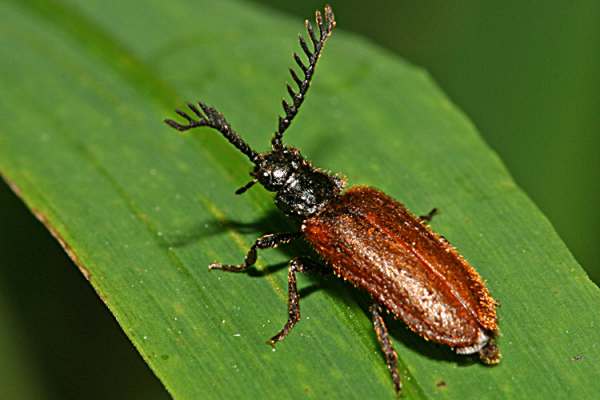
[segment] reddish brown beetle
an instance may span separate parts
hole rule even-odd
[[[294,58],[303,75],[302,80],[292,68],[290,73],[298,89],[287,86],[292,102],[283,101],[284,117],[279,118],[278,128],[272,140],[272,151],[258,154],[233,130],[221,113],[201,102],[188,105],[194,116],[177,109],[176,113],[186,120],[185,125],[169,119],[165,123],[180,131],[205,126],[216,129],[253,163],[252,180],[235,192],[242,194],[257,182],[276,194],[274,203],[283,213],[301,222],[300,232],[268,234],[257,239],[248,252],[243,263],[238,265],[212,264],[208,268],[241,273],[256,262],[257,249],[273,248],[303,237],[316,251],[325,263],[337,276],[370,293],[375,302],[370,309],[375,330],[397,391],[402,388],[397,368],[397,355],[393,348],[382,315],[383,308],[405,322],[410,329],[426,339],[450,346],[459,354],[478,354],[484,364],[497,364],[500,360],[500,353],[495,341],[498,331],[495,302],[478,274],[445,239],[432,231],[427,224],[435,210],[423,217],[416,217],[401,204],[378,190],[367,187],[353,187],[343,193],[344,179],[313,167],[297,149],[283,144],[283,135],[298,111],[306,95],[319,57],[326,41],[336,25],[331,7],[326,6],[324,15],[316,11],[317,33],[307,19],[305,24],[312,47],[300,36],[300,45],[308,61],[308,65],[294,52]],[[269,340],[272,345],[283,339],[300,319],[299,299],[295,274],[320,268],[320,263],[299,256],[290,262],[288,275],[289,297],[288,301],[289,317],[282,330]]]

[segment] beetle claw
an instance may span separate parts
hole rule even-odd
[[[218,263],[211,263],[208,267],[209,271],[211,271],[215,269],[222,269],[222,264]]]

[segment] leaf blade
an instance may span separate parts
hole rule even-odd
[[[241,232],[227,228],[229,218],[249,223],[272,209],[266,192],[254,189],[243,199],[234,199],[233,190],[246,180],[247,163],[210,130],[200,130],[183,140],[159,122],[180,104],[176,92],[217,105],[233,123],[248,132],[270,132],[275,128],[278,96],[284,95],[283,81],[297,27],[237,3],[225,3],[226,14],[213,5],[178,2],[169,7],[150,2],[134,26],[122,23],[138,6],[128,2],[108,11],[101,3],[86,2],[70,8],[33,2],[25,6],[3,5],[12,15],[12,27],[27,27],[25,36],[11,31],[14,42],[37,52],[5,55],[12,62],[1,71],[10,77],[10,103],[0,103],[3,113],[14,116],[2,124],[0,171],[19,188],[24,199],[70,248],[89,272],[91,281],[143,356],[176,398],[268,394],[273,397],[388,397],[392,387],[370,330],[368,319],[352,299],[356,294],[333,282],[303,302],[303,314],[309,316],[273,354],[263,342],[283,324],[286,297],[284,273],[257,279],[208,273],[204,266],[213,261],[236,262],[260,231]],[[400,357],[413,378],[405,386],[413,398],[472,396],[475,389],[480,399],[516,395],[569,394],[589,376],[583,367],[569,360],[570,348],[585,352],[587,361],[599,357],[590,339],[597,316],[584,310],[577,318],[569,316],[582,300],[591,309],[600,302],[597,288],[589,282],[547,222],[511,180],[500,161],[485,146],[470,123],[421,72],[350,35],[338,32],[325,52],[315,84],[287,140],[296,143],[319,163],[346,172],[354,181],[378,186],[416,208],[441,207],[443,215],[433,225],[452,240],[488,280],[493,293],[505,306],[500,310],[504,363],[493,370],[482,367],[456,368],[456,358],[393,326]],[[540,299],[552,293],[557,316],[545,317],[543,301],[532,302],[533,317],[519,308],[527,305],[529,291],[517,287],[524,274],[526,282],[541,282],[535,292]],[[262,266],[286,260],[282,253],[261,253]],[[541,364],[548,382],[544,388],[523,387],[530,378],[542,383]],[[554,349],[537,345],[533,334],[542,327],[542,338],[551,341]],[[576,337],[560,335],[552,342],[556,326],[577,331]],[[268,137],[248,134],[248,141],[263,149]],[[534,266],[526,272],[509,268],[518,260]],[[513,235],[514,227],[498,223],[498,215],[517,225],[520,236]],[[334,146],[324,146],[322,139],[340,135]],[[201,25],[192,17],[201,13],[212,16]],[[270,47],[272,57],[263,57],[259,49]],[[541,267],[547,263],[557,264],[550,274]],[[527,343],[533,350],[523,351],[514,343]],[[24,105],[46,112],[31,115]],[[588,394],[595,392],[594,384],[583,385]],[[277,219],[266,226],[287,226]],[[183,36],[193,38],[175,49]],[[197,53],[204,57],[198,66]]]

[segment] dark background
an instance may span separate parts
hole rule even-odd
[[[340,29],[356,32],[427,70],[449,96],[472,120],[490,146],[498,152],[516,180],[549,218],[578,260],[596,282],[600,282],[600,247],[597,243],[600,227],[600,2],[520,1],[486,2],[467,0],[458,2],[438,1],[347,1],[332,1]],[[0,320],[6,329],[0,329],[0,384],[4,398],[166,398],[167,394],[142,361],[107,310],[55,241],[4,184],[0,183]],[[306,18],[323,5],[321,0],[286,1],[256,0],[255,3],[294,15],[299,19]]]

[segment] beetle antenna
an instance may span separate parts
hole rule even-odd
[[[179,131],[186,131],[193,128],[205,126],[210,127],[218,131],[232,144],[245,155],[255,164],[258,158],[258,153],[253,150],[231,127],[223,115],[214,108],[206,105],[202,102],[198,102],[198,107],[194,104],[188,103],[187,105],[191,111],[195,114],[196,118],[192,117],[186,112],[179,110],[174,111],[188,122],[185,124],[181,124],[171,119],[165,119],[164,122],[173,128]]]
[[[287,89],[292,101],[290,105],[286,100],[282,100],[282,105],[285,113],[284,117],[279,117],[278,124],[278,128],[272,140],[272,147],[274,151],[283,148],[282,139],[283,135],[298,112],[301,105],[310,86],[311,80],[314,74],[315,68],[325,43],[335,28],[336,24],[333,12],[330,5],[325,5],[324,10],[324,17],[318,9],[315,13],[315,19],[318,29],[318,33],[314,30],[312,25],[309,20],[305,20],[305,24],[308,35],[312,44],[312,51],[301,34],[299,37],[299,42],[302,49],[308,60],[308,65],[305,64],[297,53],[293,54],[294,59],[302,72],[304,79],[300,78],[294,69],[290,68],[290,73],[294,82],[298,88],[297,92],[287,83]]]

